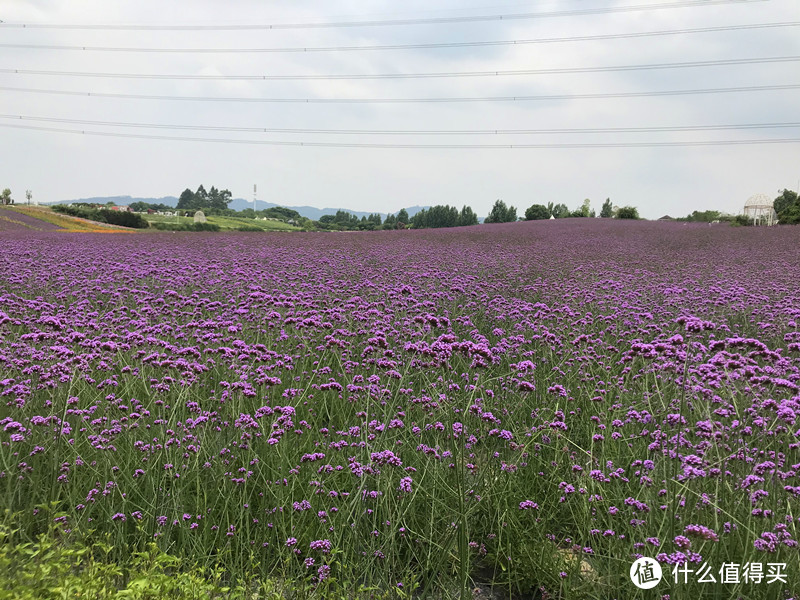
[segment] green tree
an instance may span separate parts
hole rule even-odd
[[[484,221],[486,223],[501,223],[505,222],[506,213],[508,209],[504,201],[498,199],[494,204],[489,214]]]
[[[602,218],[611,218],[613,215],[613,207],[609,197],[603,204],[601,209],[600,216]]]
[[[569,216],[574,217],[580,217],[584,218],[586,217],[590,217],[591,213],[590,208],[590,199],[585,199],[580,207],[571,212]]]
[[[442,228],[474,225],[478,223],[477,216],[471,208],[467,206],[463,206],[460,212],[456,207],[447,205],[436,205],[420,211],[411,218],[411,223],[413,227],[418,229],[429,228]]]
[[[472,226],[478,224],[478,218],[476,214],[471,207],[464,205],[459,215],[458,220],[458,226]]]
[[[270,218],[276,218],[285,221],[293,220],[298,221],[302,216],[295,210],[283,207],[278,206],[258,211],[262,216]]]
[[[9,205],[13,203],[11,196],[11,191],[9,188],[5,188],[0,195],[0,204],[5,205]]]
[[[397,222],[405,225],[411,223],[411,220],[407,211],[404,207],[398,213],[396,217]]]
[[[177,205],[177,209],[187,210],[196,209],[198,205],[195,195],[191,190],[187,188],[181,194],[178,201]]]
[[[692,222],[705,222],[709,223],[715,221],[720,220],[721,215],[719,211],[711,210],[705,211],[694,211],[684,220]]]
[[[458,225],[459,213],[457,208],[446,205],[436,205],[418,212],[411,220],[411,224],[416,228],[438,228],[453,227]]]
[[[150,208],[150,204],[142,201],[137,201],[129,204],[130,209],[135,212],[145,212]]]
[[[230,191],[226,189],[224,190],[218,190],[212,186],[209,191],[207,197],[207,206],[202,208],[207,208],[215,210],[225,210],[228,208],[228,204],[232,201],[232,195]]]
[[[199,209],[205,208],[209,205],[207,204],[208,198],[208,194],[203,185],[201,184],[198,188],[195,193],[196,204],[196,208]]]
[[[782,193],[774,200],[773,205],[781,224],[800,224],[800,197],[797,192],[786,189],[784,189]]]
[[[795,203],[781,213],[779,217],[779,222],[782,224],[800,224],[800,204]]]
[[[171,211],[175,209],[171,206],[160,203],[149,203],[141,201],[137,201],[129,204],[130,209],[135,212],[146,212],[147,210],[162,211]]]
[[[508,207],[503,200],[498,199],[495,203],[490,213],[484,221],[486,223],[498,223],[513,222],[517,220],[516,208],[512,206]]]
[[[635,207],[627,206],[619,209],[617,216],[618,219],[639,219],[638,209]]]
[[[554,206],[551,213],[556,218],[566,218],[570,216],[570,212],[566,204],[560,203]]]
[[[774,199],[773,206],[775,211],[779,214],[798,201],[798,193],[792,190],[784,189],[780,195]]]
[[[525,219],[530,221],[531,220],[542,220],[549,219],[551,214],[550,210],[546,206],[539,204],[534,204],[525,211]]]

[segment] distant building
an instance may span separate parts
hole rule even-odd
[[[114,205],[108,208],[112,209],[110,210],[121,212],[133,212],[131,208],[128,206],[122,206]]]
[[[662,221],[672,221],[674,220],[671,216],[667,215],[664,215],[657,220]]]

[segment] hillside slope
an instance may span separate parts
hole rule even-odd
[[[57,213],[48,208],[39,206],[21,206],[17,205],[0,207],[0,233],[19,233],[39,231],[95,232],[102,233],[110,233],[132,230],[125,228],[86,220]]]

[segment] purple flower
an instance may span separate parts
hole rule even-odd
[[[714,531],[707,527],[695,524],[690,524],[684,528],[684,533],[691,537],[699,537],[706,540],[714,541],[718,541],[719,537]]]
[[[691,543],[690,539],[681,535],[679,535],[674,538],[674,543],[680,548],[685,549],[690,547]]]
[[[317,540],[310,543],[310,549],[317,550],[325,554],[329,553],[331,549],[331,542],[326,539],[321,540]]]

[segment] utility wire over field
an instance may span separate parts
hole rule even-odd
[[[652,70],[710,67],[795,62],[800,61],[800,56],[780,56],[772,57],[746,58],[685,62],[583,67],[569,67],[538,69],[450,72],[361,74],[267,75],[217,75],[87,72],[32,70],[28,69],[8,69],[0,68],[0,73],[10,74],[72,77],[169,80],[335,80],[388,79],[412,79],[541,75]]]
[[[669,9],[704,7],[716,5],[764,2],[769,0],[696,0],[692,1],[596,8],[544,12],[484,15],[410,19],[342,21],[337,22],[265,24],[211,25],[174,24],[170,25],[146,24],[68,24],[46,23],[1,23],[0,28],[54,29],[73,30],[151,31],[221,31],[307,29],[431,25],[520,20],[636,12]]]
[[[644,172],[684,168],[694,176],[714,169],[745,174],[728,160],[759,146],[748,161],[777,169],[800,143],[800,119],[792,108],[798,104],[800,48],[795,42],[800,16],[788,0],[555,0],[506,0],[510,6],[469,6],[450,0],[447,8],[410,3],[401,9],[389,4],[373,9],[393,12],[336,16],[333,3],[315,0],[307,4],[268,5],[248,14],[199,7],[187,10],[100,9],[93,13],[14,10],[0,21],[0,125],[12,148],[21,140],[46,141],[41,147],[61,156],[65,146],[84,148],[107,161],[106,148],[147,149],[144,163],[163,153],[157,168],[174,159],[175,169],[197,169],[203,149],[173,152],[171,142],[230,145],[214,165],[251,184],[265,165],[283,165],[281,181],[298,193],[309,174],[280,147],[355,149],[414,149],[399,175],[382,153],[360,179],[341,180],[355,198],[368,192],[355,189],[379,172],[406,181],[405,196],[415,195],[408,172],[427,172],[426,194],[443,183],[470,181],[466,194],[485,190],[476,173],[494,170],[484,181],[512,182],[555,197],[565,193],[560,184],[539,191],[540,181],[556,177],[590,154],[597,159],[580,178],[569,176],[569,186],[598,185],[627,169],[634,180]],[[448,160],[456,149],[559,149],[557,163],[540,152],[534,165],[499,160],[480,165]],[[365,153],[321,152],[330,173],[346,173]],[[101,138],[148,141],[124,146]],[[570,149],[610,149],[605,152],[566,152]],[[234,146],[262,146],[256,152]],[[669,175],[670,186],[682,178]],[[687,190],[671,198],[692,196]]]
[[[469,135],[584,134],[613,133],[639,133],[769,129],[800,127],[800,122],[701,125],[685,126],[577,128],[535,129],[485,129],[463,130],[377,130],[351,129],[309,129],[191,125],[119,122],[120,121],[106,121],[0,114],[0,119],[11,119],[15,120],[135,128],[175,129],[209,131],[297,134],[396,135]]]
[[[121,47],[83,45],[29,44],[15,43],[0,43],[0,48],[82,51],[99,52],[217,54],[334,52],[402,50],[437,49],[528,45],[535,44],[588,42],[668,36],[770,29],[800,27],[800,21],[781,22],[651,31],[641,32],[525,39],[485,41],[443,42],[380,45],[275,47],[267,48],[221,48],[197,47],[193,48]]]
[[[17,92],[105,98],[114,98],[154,100],[219,102],[262,103],[296,103],[319,104],[351,103],[355,104],[408,103],[511,102],[561,100],[628,98],[709,94],[774,91],[800,89],[800,84],[782,84],[780,85],[748,86],[737,87],[629,92],[539,95],[460,97],[403,98],[281,98],[189,96],[176,96],[74,91],[0,86],[0,90]]]
[[[114,132],[80,130],[9,123],[0,123],[1,127],[96,136],[161,140],[278,146],[348,148],[443,149],[503,149],[526,148],[533,149],[602,148],[682,147],[701,146],[726,146],[767,144],[788,144],[800,142],[800,137],[734,140],[681,141],[570,143],[509,144],[429,144],[367,143],[258,140],[214,138],[195,138],[176,136],[137,134]]]

